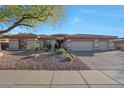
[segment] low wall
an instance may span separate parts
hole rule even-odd
[[[0,52],[0,57],[2,57],[4,53],[2,52]]]

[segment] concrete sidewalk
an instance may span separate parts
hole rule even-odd
[[[120,71],[109,71],[105,70],[105,71],[92,70],[88,70],[72,71],[55,71],[37,70],[36,71],[30,70],[0,70],[0,87],[19,88],[27,87],[36,88],[84,88],[97,87],[95,88],[102,87],[106,87],[111,88],[109,87],[116,88],[123,88],[124,86],[124,71],[118,72]]]

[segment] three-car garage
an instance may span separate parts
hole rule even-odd
[[[100,41],[96,43],[97,42],[93,41],[71,41],[71,43],[70,50],[73,51],[94,51],[95,49],[97,50],[101,50],[101,51],[106,50],[110,49],[109,48],[109,41]],[[96,49],[95,45],[96,44],[97,44],[97,49]]]

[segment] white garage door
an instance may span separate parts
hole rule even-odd
[[[10,41],[9,42],[9,48],[15,49],[19,49],[19,41],[17,40],[12,40]]]
[[[104,41],[103,42],[99,42],[99,49],[102,50],[108,50],[108,42]]]
[[[74,51],[89,51],[93,50],[93,42],[91,41],[72,41],[71,44],[71,50]]]

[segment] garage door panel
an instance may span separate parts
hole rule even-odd
[[[103,42],[99,42],[99,49],[102,50],[108,50],[108,42],[104,41]]]
[[[13,48],[18,49],[19,47],[19,41],[17,40],[11,40],[13,41],[9,41],[9,48]]]
[[[91,41],[72,41],[71,44],[71,50],[74,51],[89,51],[93,50],[93,42]]]

